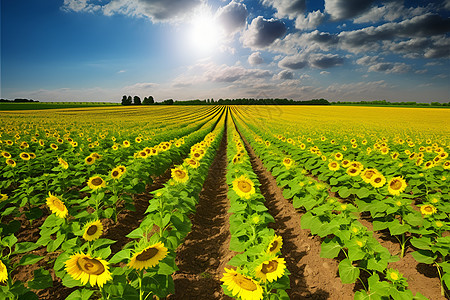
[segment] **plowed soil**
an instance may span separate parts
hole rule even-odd
[[[176,262],[179,269],[173,276],[175,287],[175,294],[168,297],[168,299],[191,300],[204,299],[231,299],[223,294],[220,281],[226,264],[235,254],[229,250],[230,235],[229,230],[228,213],[229,203],[227,199],[228,186],[225,179],[227,163],[226,153],[227,145],[227,138],[225,133],[214,161],[211,166],[199,197],[199,202],[196,207],[196,213],[192,217],[192,230],[187,236],[184,242],[177,250]]]

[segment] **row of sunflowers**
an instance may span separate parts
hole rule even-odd
[[[1,297],[15,299],[19,297],[30,299],[37,298],[35,291],[51,287],[56,276],[60,278],[65,287],[81,287],[69,295],[67,299],[86,299],[97,293],[104,298],[125,297],[143,291],[136,288],[136,284],[149,281],[132,270],[142,270],[142,262],[161,258],[164,246],[156,241],[153,248],[137,250],[139,243],[124,245],[129,252],[127,268],[122,264],[124,252],[112,253],[111,247],[117,240],[108,239],[106,233],[116,222],[123,209],[134,210],[132,202],[156,176],[160,175],[175,162],[180,161],[217,125],[224,109],[216,109],[212,111],[203,109],[181,122],[155,134],[146,135],[141,134],[132,140],[128,134],[118,150],[114,148],[117,144],[112,137],[104,132],[99,133],[86,128],[77,128],[82,132],[68,133],[67,129],[55,127],[47,130],[53,134],[46,135],[45,145],[54,139],[64,139],[56,149],[42,147],[39,141],[33,142],[29,126],[25,124],[15,132],[8,130],[2,131],[2,137],[8,141],[13,133],[17,137],[14,143],[2,142],[2,154],[7,156],[2,172],[2,199],[0,208],[3,219],[0,230],[2,257],[0,262]],[[12,154],[25,149],[14,150],[10,147],[24,144],[24,140],[29,141],[29,151],[36,154],[36,161],[31,163],[20,155],[24,163],[10,164],[7,159],[14,159]],[[35,242],[19,240],[20,235],[28,223],[39,228],[39,239]],[[33,265],[34,279],[26,283],[16,279],[21,270],[28,265]],[[88,145],[94,136],[105,141],[92,148]],[[75,146],[69,140],[72,133],[80,138]],[[44,129],[39,130],[33,136],[40,135]],[[98,286],[99,290],[84,288]],[[60,146],[70,142],[68,147]],[[135,236],[137,232],[132,232],[131,237]],[[116,150],[122,153],[116,156]],[[123,134],[115,131],[114,135]],[[84,154],[89,153],[83,161]]]
[[[230,115],[227,126],[228,143],[227,150],[227,159],[228,163],[226,179],[229,186],[228,197],[230,204],[229,228],[231,239],[229,248],[237,253],[228,263],[232,268],[226,268],[222,279],[225,294],[236,299],[289,299],[286,291],[289,287],[289,275],[284,258],[280,257],[280,251],[283,243],[281,236],[277,236],[273,229],[267,227],[268,223],[274,222],[273,217],[268,213],[264,203],[265,199],[259,188],[260,184],[256,175],[252,170],[250,159],[240,136]]]
[[[248,137],[253,146],[282,187],[285,198],[292,199],[295,208],[303,207],[307,212],[302,218],[302,227],[311,229],[311,232],[325,238],[322,244],[322,257],[334,258],[342,251],[347,251],[347,258],[340,262],[341,281],[350,283],[359,278],[359,268],[372,270],[372,277],[377,272],[388,279],[403,292],[408,298],[412,298],[412,293],[405,289],[407,283],[398,271],[386,268],[392,257],[386,249],[379,248],[371,233],[357,221],[362,213],[370,213],[374,231],[388,230],[390,235],[397,239],[401,249],[398,257],[403,258],[407,247],[413,248],[412,256],[419,262],[436,266],[441,282],[441,294],[445,294],[444,284],[450,286],[448,254],[450,250],[449,236],[444,234],[448,228],[449,199],[448,186],[441,183],[448,177],[448,165],[445,141],[439,146],[437,142],[425,141],[426,146],[417,146],[418,157],[434,157],[432,166],[418,164],[417,160],[411,159],[410,149],[416,147],[411,139],[404,141],[397,137],[388,149],[386,138],[376,140],[372,148],[362,152],[358,148],[356,138],[349,141],[354,147],[347,147],[341,143],[341,139],[331,133],[327,136],[322,133],[319,139],[299,135],[304,132],[292,132],[284,130],[284,134],[276,134],[284,124],[266,122],[266,133],[259,130],[257,122],[249,122],[244,113],[241,123],[247,123]],[[374,280],[370,280],[367,292],[380,291]],[[329,197],[328,188],[331,193],[337,193],[341,198]],[[365,297],[366,293],[358,292],[355,297]],[[363,138],[361,144],[368,145],[368,138]],[[307,174],[315,176],[319,183],[311,179]],[[393,152],[390,156],[382,151]],[[358,262],[357,267],[353,266],[354,261]]]

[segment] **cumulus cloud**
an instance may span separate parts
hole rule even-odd
[[[229,66],[224,64],[219,66],[212,64],[207,67],[205,74],[204,72],[204,77],[207,81],[218,82],[233,82],[244,79],[261,78],[268,77],[272,75],[270,71],[266,70],[258,69],[247,69],[241,66]]]
[[[338,20],[349,19],[357,16],[369,10],[374,0],[325,0],[325,12],[331,15],[332,20]]]
[[[372,26],[357,30],[351,31],[342,31],[338,36],[342,48],[355,53],[372,50],[377,50],[379,46],[378,42],[400,38],[426,37],[445,34],[450,30],[450,19],[445,19],[438,15],[428,13],[423,15],[414,17],[413,18],[396,23],[395,22],[387,23],[377,27]]]
[[[304,17],[300,16],[297,17],[295,22],[295,26],[297,29],[304,30],[313,29],[320,25],[323,21],[325,17],[325,14],[318,10],[308,13],[308,15]]]
[[[301,69],[307,67],[308,63],[306,59],[303,55],[297,54],[299,55],[288,56],[279,61],[278,63],[278,67],[292,70],[296,70]]]
[[[268,46],[273,43],[276,39],[280,38],[285,34],[287,29],[285,25],[282,21],[273,19],[266,20],[261,16],[256,17],[258,18],[253,19],[247,30],[243,33],[242,40],[245,47],[253,48],[258,49],[264,48]]]
[[[310,56],[310,62],[311,66],[322,69],[330,68],[336,66],[342,65],[344,63],[344,59],[341,57],[335,54],[327,54],[315,53]]]
[[[292,80],[294,77],[294,73],[288,70],[282,70],[282,71],[275,75],[274,78],[274,79],[283,80]]]
[[[252,65],[258,65],[263,63],[264,61],[260,53],[261,52],[253,52],[248,58],[248,62]]]
[[[368,69],[369,72],[383,72],[388,74],[391,73],[405,73],[410,71],[412,68],[404,63],[395,62],[395,63],[390,62],[386,62],[381,58],[377,56],[364,56],[356,61],[357,64],[366,66],[370,67]]]
[[[303,14],[306,8],[306,1],[304,0],[263,0],[262,2],[264,5],[273,7],[277,12],[275,16],[279,18],[287,17],[291,19],[293,19],[298,16]]]
[[[222,25],[228,34],[232,34],[245,28],[247,16],[248,16],[248,12],[245,4],[237,2],[234,0],[227,5],[218,9],[217,14],[217,18],[218,22]]]
[[[382,20],[386,21],[391,22],[398,19],[405,19],[409,18],[426,13],[429,8],[420,6],[407,8],[404,6],[402,2],[396,1],[386,3],[386,5],[372,7],[371,9],[357,18],[352,21],[355,23],[374,23]]]
[[[128,16],[147,17],[153,21],[151,22],[163,22],[179,20],[191,13],[204,2],[201,0],[136,0],[132,1],[128,0],[112,0],[103,6],[103,11],[105,15],[123,14]]]
[[[101,6],[96,4],[89,3],[88,4],[89,0],[64,0],[64,2],[61,8],[61,9],[65,11],[84,12],[92,12],[97,11],[101,9]]]

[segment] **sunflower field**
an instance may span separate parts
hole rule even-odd
[[[0,165],[0,299],[304,299],[445,299],[449,297],[450,279],[450,159],[450,111],[444,109],[408,108],[288,106],[156,106],[152,107],[112,107],[0,112],[0,151],[3,161]],[[195,247],[199,241],[188,238],[201,229],[196,220],[203,220],[206,228],[213,226],[210,216],[202,215],[205,207],[214,213],[221,198],[225,199],[226,213],[207,243],[216,243],[217,249],[205,253]],[[180,269],[185,249],[192,249],[198,267],[193,270]],[[220,186],[211,186],[210,179],[224,173]]]

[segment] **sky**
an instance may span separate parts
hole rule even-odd
[[[385,100],[389,101],[450,102],[450,0],[423,1],[419,0],[251,0],[7,0],[1,0],[1,99],[25,98],[43,101],[91,101],[120,102],[123,95],[153,96],[156,101],[173,100],[236,98],[285,98],[297,100],[326,99],[333,101]]]

